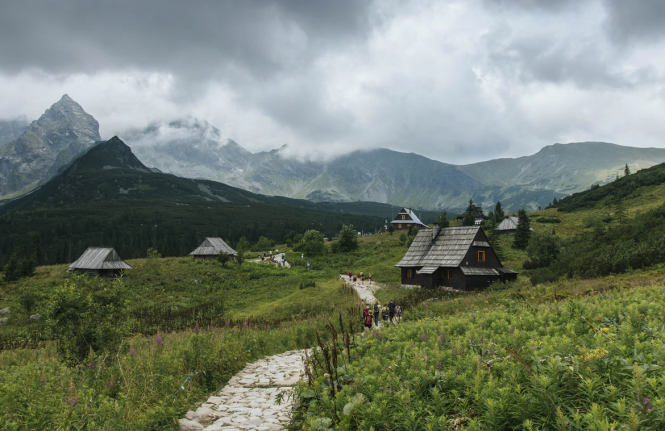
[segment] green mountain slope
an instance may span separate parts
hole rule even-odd
[[[534,155],[512,159],[498,159],[459,167],[460,169],[484,184],[507,186],[515,185],[546,189],[568,194],[585,190],[593,184],[604,184],[615,179],[617,174],[622,174],[626,163],[634,172],[665,161],[665,150],[657,148],[635,148],[600,142],[584,142],[582,143],[556,144],[545,147]]]

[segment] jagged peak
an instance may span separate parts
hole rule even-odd
[[[76,162],[77,168],[96,169],[126,168],[148,172],[151,172],[133,153],[130,147],[125,144],[117,135],[108,140],[100,142],[79,158]]]

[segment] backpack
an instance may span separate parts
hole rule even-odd
[[[372,315],[368,313],[365,317],[365,324],[367,325],[371,325],[372,323]]]

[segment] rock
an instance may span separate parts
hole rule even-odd
[[[0,315],[10,315],[11,311],[10,308],[3,308],[5,309],[0,309]]]
[[[32,320],[39,321],[41,318],[42,317],[38,314],[33,314],[35,315],[30,315],[29,319],[30,318]]]
[[[4,326],[8,324],[8,320],[10,319],[7,318],[0,318],[0,326]]]
[[[180,419],[179,422],[180,423],[181,431],[188,431],[203,430],[204,426],[199,423],[191,420],[185,419]]]

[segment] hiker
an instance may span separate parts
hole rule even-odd
[[[370,272],[368,275],[369,284],[371,285],[372,274]]]
[[[310,268],[310,264],[308,261],[306,265],[307,270],[311,269]]]
[[[364,324],[366,329],[367,328],[368,330],[372,328],[373,323],[373,315],[371,310],[367,310],[369,311],[365,317]]]
[[[386,305],[382,310],[382,317],[384,322],[387,322],[388,318],[388,309]]]
[[[379,320],[380,306],[378,301],[375,301],[375,303],[373,309],[374,314],[375,326],[378,327]]]
[[[353,281],[356,282],[357,282],[357,277],[355,274],[353,277]]]
[[[349,271],[348,276],[349,276],[349,280],[351,280],[353,275],[352,271]]]
[[[365,318],[369,312],[369,307],[370,306],[366,305],[363,310],[362,317],[363,315],[363,322]]]
[[[272,259],[272,250],[271,251],[270,249],[269,254]]]
[[[301,254],[301,260],[305,259],[304,258],[304,254],[305,253]]]
[[[391,299],[388,305],[389,315],[390,322],[393,323],[393,321],[395,314],[396,304],[395,304],[393,299]]]
[[[398,305],[396,306],[396,310],[397,320],[400,321],[401,321],[401,317],[402,309],[400,305]]]

